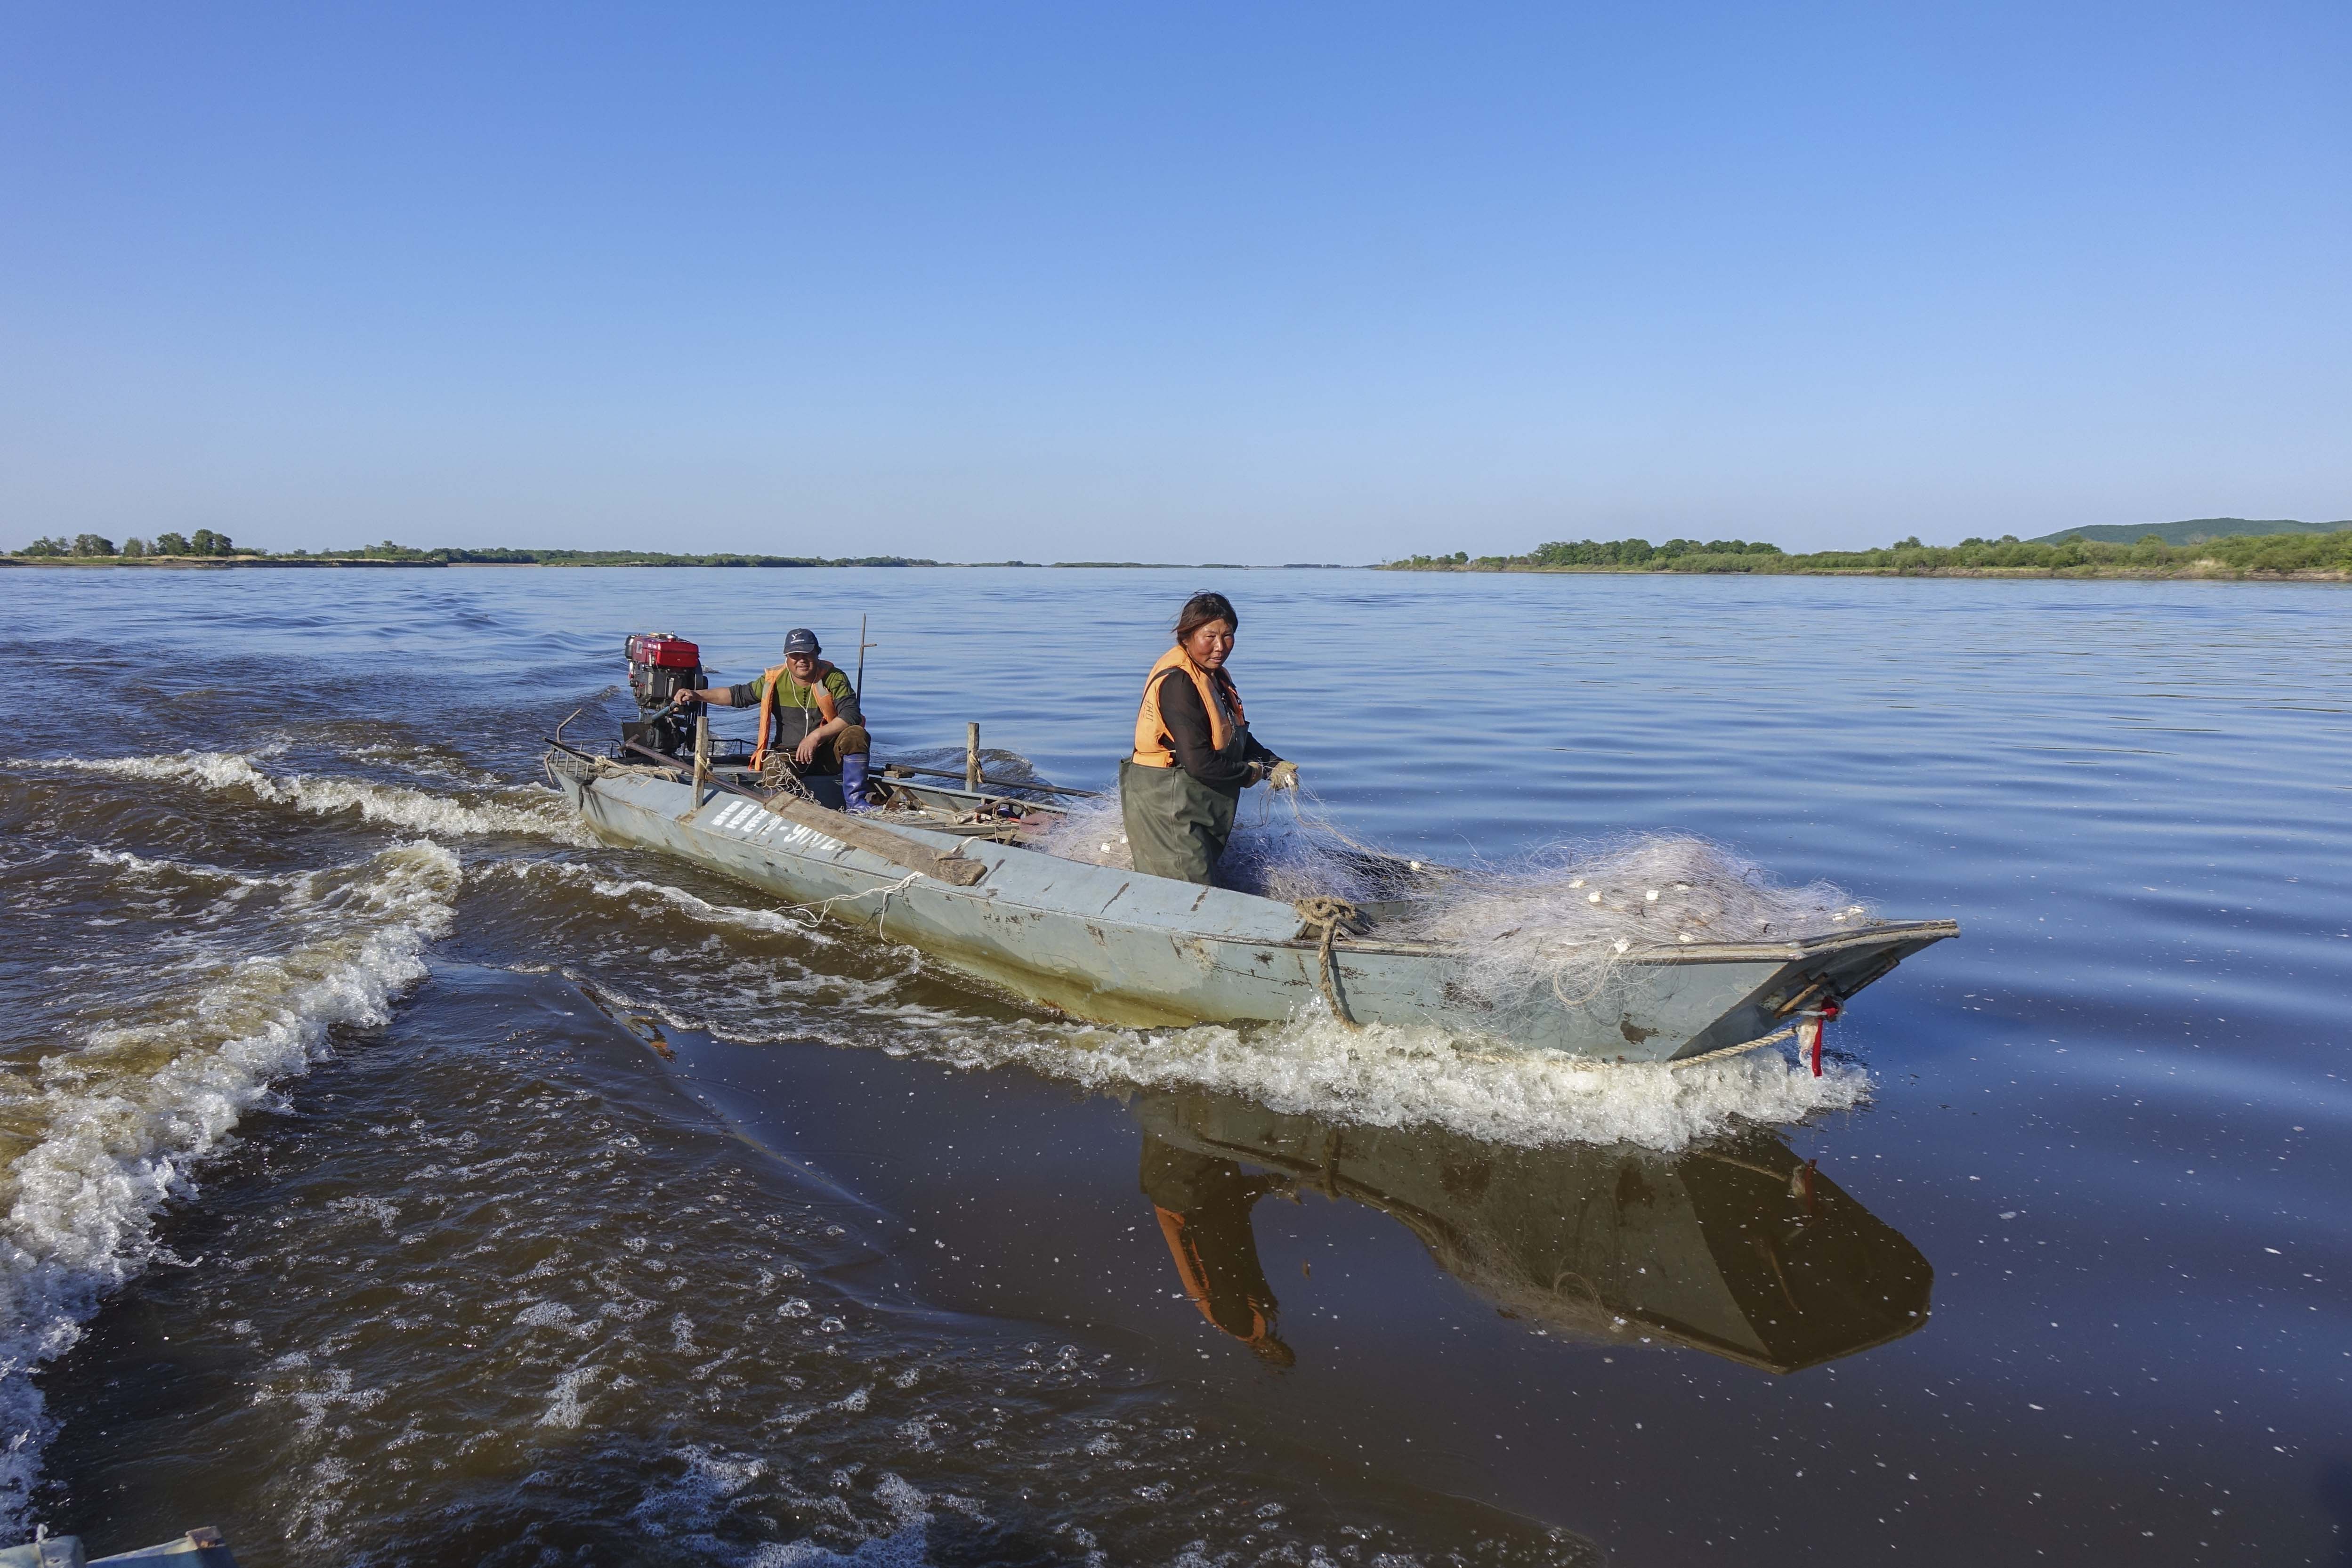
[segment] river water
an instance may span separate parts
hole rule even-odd
[[[115,1551],[215,1522],[248,1563],[1384,1563],[2352,1561],[2352,598],[2328,585],[1029,570],[158,572],[9,571],[17,701],[2,765],[1,1411],[10,1511]],[[621,635],[675,628],[739,679],[805,623],[845,666],[869,616],[867,710],[885,755],[961,746],[963,722],[1063,783],[1107,784],[1168,616],[1202,585],[1243,606],[1236,670],[1254,722],[1352,832],[1445,860],[1664,827],[1705,834],[1793,882],[1829,878],[1892,916],[1957,917],[1964,927],[1853,1002],[1821,1079],[1770,1053],[1701,1074],[1582,1072],[1498,1045],[1294,1025],[1249,1032],[1083,1028],[689,867],[589,842],[537,775],[541,735],[605,730],[621,711]],[[1199,1247],[1195,1304],[1166,1232]]]

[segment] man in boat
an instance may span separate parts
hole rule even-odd
[[[1174,627],[1175,647],[1159,659],[1148,676],[1135,727],[1134,752],[1119,769],[1123,817],[1135,870],[1206,886],[1232,833],[1240,790],[1264,781],[1276,789],[1295,788],[1298,772],[1251,735],[1234,682],[1224,668],[1234,643],[1238,615],[1224,595],[1199,593],[1184,604]]]
[[[795,627],[786,635],[782,664],[767,669],[755,681],[679,691],[681,703],[698,700],[718,706],[758,706],[761,721],[751,765],[777,783],[785,770],[803,781],[822,804],[845,805],[853,811],[868,809],[867,782],[870,740],[863,723],[858,697],[846,676],[822,657],[820,643],[812,629]],[[840,802],[826,798],[838,793]]]

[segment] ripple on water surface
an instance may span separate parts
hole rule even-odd
[[[656,619],[698,637],[731,677],[759,666],[786,619],[840,641],[876,616],[875,718],[887,749],[955,746],[967,719],[1066,781],[1100,784],[1186,574],[793,574],[786,617],[772,574],[156,577],[95,573],[31,582],[27,662],[59,700],[23,716],[1,773],[0,1136],[7,1139],[10,1472],[38,1516],[121,1548],[213,1518],[255,1559],[540,1561],[546,1552],[711,1561],[1578,1561],[1590,1535],[1622,1561],[2038,1555],[2157,1562],[2326,1561],[2343,1518],[2345,1182],[2347,837],[2342,595],[2196,584],[1651,582],[1252,574],[1240,670],[1254,717],[1353,831],[1450,863],[1666,829],[1730,847],[1790,886],[1825,878],[1895,915],[1958,915],[1968,929],[1862,998],[1822,1079],[1768,1056],[1681,1077],[1591,1069],[1401,1031],[1093,1029],[1044,1018],[888,944],[827,929],[691,868],[589,847],[534,773],[537,738],[577,707],[610,722],[614,636]],[[1386,646],[1402,624],[1445,650],[1441,712],[1401,705],[1394,681],[1333,681],[1333,649]],[[120,715],[132,756],[91,739],[90,713]],[[1297,1356],[1275,1371],[1262,1322]]]

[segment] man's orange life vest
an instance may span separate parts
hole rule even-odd
[[[757,743],[749,765],[756,772],[763,764],[771,733],[775,693],[780,678],[792,678],[788,666],[780,665],[764,670],[761,680]],[[824,681],[838,669],[827,661],[820,659],[815,662],[812,679],[807,687],[824,722],[832,722],[837,716],[837,703],[824,687]]]
[[[1171,669],[1182,668],[1191,679],[1207,712],[1213,749],[1223,753],[1235,733],[1225,714],[1229,707],[1233,723],[1244,721],[1243,706],[1233,679],[1221,668],[1213,672],[1197,664],[1180,645],[1160,658],[1148,677],[1135,728],[1134,764],[1167,769],[1178,765],[1160,711],[1159,693],[1162,677]]]

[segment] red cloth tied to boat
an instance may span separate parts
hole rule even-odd
[[[1841,1008],[1836,1000],[1825,999],[1818,1011],[1801,1019],[1799,1026],[1801,1047],[1809,1055],[1812,1076],[1818,1078],[1823,1075],[1822,1057],[1823,1037],[1826,1023],[1839,1015]]]

